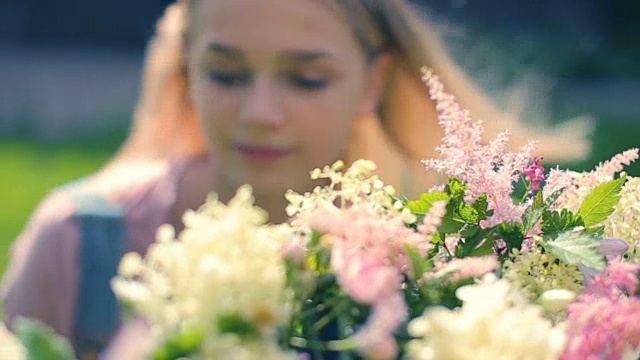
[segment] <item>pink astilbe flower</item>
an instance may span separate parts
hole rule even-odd
[[[597,166],[595,170],[591,173],[593,177],[607,181],[613,179],[614,175],[622,171],[625,166],[629,165],[633,162],[638,159],[639,153],[639,149],[633,148],[628,150],[621,153],[617,154],[607,161]]]
[[[439,227],[442,223],[442,218],[446,213],[447,201],[436,201],[432,206],[428,213],[424,216],[422,223],[418,225],[418,232],[428,237],[429,242],[432,238],[432,235],[436,233]]]
[[[436,263],[436,271],[427,273],[425,275],[425,279],[433,277],[446,275],[450,276],[449,281],[452,283],[471,278],[479,278],[499,268],[500,264],[497,258],[491,254],[487,256],[477,257],[457,258],[447,262]]]
[[[331,212],[318,212],[308,217],[305,222],[308,227],[326,234],[332,250],[332,261],[338,261],[339,257],[333,255],[334,250],[349,255],[348,262],[353,262],[356,258],[369,259],[378,259],[380,264],[393,266],[401,273],[409,274],[411,270],[411,262],[406,252],[406,246],[408,245],[415,249],[421,255],[426,255],[433,247],[426,233],[417,232],[407,227],[401,217],[378,213],[372,206],[365,204]],[[433,214],[439,211],[440,206],[435,206],[425,218],[429,221],[436,221]]]
[[[351,298],[360,303],[365,304],[374,304],[378,299],[387,297],[399,291],[401,283],[403,279],[401,274],[396,267],[389,264],[385,257],[381,255],[379,251],[368,253],[362,250],[350,246],[341,241],[334,245],[331,254],[331,264],[336,273],[338,283],[348,293]]]
[[[637,350],[640,346],[640,299],[635,294],[638,287],[638,274],[640,270],[640,265],[625,263],[616,261],[611,264],[601,273],[595,276],[576,302],[569,306],[568,329],[568,342],[562,360],[576,360],[623,359],[626,354]]]
[[[510,152],[508,144],[510,133],[506,131],[502,132],[492,141],[487,144],[483,142],[483,130],[481,121],[472,121],[468,111],[461,108],[453,96],[445,92],[442,84],[436,76],[426,70],[423,79],[429,88],[431,99],[435,100],[440,125],[444,131],[443,143],[436,149],[441,157],[437,159],[426,159],[422,161],[424,166],[447,176],[457,178],[467,185],[466,201],[473,202],[483,193],[487,194],[490,209],[494,211],[493,215],[480,224],[486,228],[505,221],[519,221],[524,211],[524,206],[515,204],[511,197],[513,190],[513,184],[533,160],[534,142],[529,143],[518,152],[514,153]]]
[[[640,265],[618,261],[613,261],[603,272],[594,277],[590,284],[584,291],[581,297],[589,297],[593,296],[600,297],[606,297],[614,301],[627,294],[635,294],[638,287],[638,274],[640,271]]]
[[[578,210],[585,197],[595,189],[598,185],[614,179],[615,175],[623,170],[625,165],[628,165],[638,159],[639,155],[639,151],[636,147],[616,155],[609,160],[599,165],[593,170],[589,172],[579,173],[574,171],[554,169],[550,171],[544,191],[544,196],[547,197],[556,191],[566,187],[566,189],[555,204],[554,209],[566,208],[574,212]]]
[[[389,296],[377,302],[373,305],[371,314],[369,318],[362,328],[360,328],[355,336],[355,340],[361,352],[366,355],[370,359],[396,359],[398,352],[398,345],[394,337],[394,332],[408,317],[407,308],[402,295],[396,292],[391,296]]]
[[[407,227],[401,217],[382,213],[366,203],[337,211],[310,214],[305,220],[307,226],[324,234],[323,241],[331,250],[330,264],[338,283],[352,299],[359,303],[371,306],[372,312],[366,324],[353,335],[361,352],[367,355],[382,359],[392,359],[397,355],[398,347],[393,335],[396,329],[407,319],[408,311],[401,290],[404,275],[412,272],[410,259],[406,252],[406,245],[410,246],[424,256],[433,246],[428,237],[438,226],[433,226],[441,215],[445,205],[437,204],[425,218],[426,223],[422,233]]]

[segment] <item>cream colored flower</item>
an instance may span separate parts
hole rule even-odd
[[[532,301],[536,301],[541,295],[547,291],[557,289],[564,289],[578,294],[582,288],[583,275],[576,266],[559,261],[556,257],[551,254],[543,252],[542,248],[538,246],[529,252],[521,253],[515,249],[509,258],[503,265],[504,273],[503,277],[511,282],[514,287],[521,289],[526,296]]]
[[[276,338],[278,328],[288,321],[290,314],[290,292],[286,285],[285,264],[280,252],[284,243],[293,235],[289,225],[266,225],[266,212],[255,206],[250,187],[244,186],[239,189],[235,197],[225,206],[212,195],[201,209],[184,214],[185,229],[177,239],[173,238],[174,230],[165,226],[159,229],[157,241],[149,249],[144,259],[132,254],[126,255],[120,264],[119,275],[113,282],[113,289],[119,298],[133,305],[151,324],[153,333],[158,339],[184,329],[195,328],[205,329],[205,338],[202,351],[216,356],[204,356],[209,359],[265,358],[263,354],[278,353]],[[250,344],[239,334],[222,332],[217,325],[221,317],[236,316],[253,326],[259,333],[259,337],[252,339]],[[260,351],[250,356],[251,348]],[[216,351],[209,352],[214,343]]]
[[[629,177],[620,194],[620,199],[613,213],[604,223],[606,237],[617,238],[624,240],[629,246],[626,256],[632,261],[636,263],[640,263],[640,178],[634,177]]]
[[[4,325],[0,325],[0,359],[6,359],[17,360],[26,359],[26,351],[23,346],[15,336],[9,331],[8,331]]]
[[[563,329],[552,325],[550,321],[544,318],[542,308],[538,305],[532,304],[522,295],[511,287],[508,281],[503,279],[499,280],[493,275],[486,275],[479,284],[461,287],[456,294],[464,302],[461,308],[454,310],[438,307],[428,309],[423,316],[416,319],[409,326],[410,334],[418,339],[411,341],[408,346],[408,358],[415,360],[437,360],[441,359],[454,360],[486,360],[505,359],[534,360],[557,359],[563,349],[565,340]]]
[[[396,190],[391,186],[386,184],[376,176],[372,174],[377,165],[372,161],[360,159],[352,163],[343,173],[344,163],[339,161],[330,166],[326,166],[321,169],[314,169],[311,173],[311,178],[315,180],[320,179],[329,179],[329,184],[325,186],[317,186],[313,191],[302,194],[289,190],[285,195],[289,203],[286,209],[288,216],[293,217],[293,225],[298,224],[297,219],[318,211],[324,211],[331,212],[351,206],[365,203],[374,206],[378,211],[399,216],[406,222],[415,222],[416,218],[407,210],[403,211],[402,202],[399,207],[394,204],[393,196]]]

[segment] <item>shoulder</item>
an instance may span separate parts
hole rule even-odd
[[[4,277],[3,286],[6,287],[22,274],[24,270],[34,266],[31,264],[45,264],[46,260],[56,256],[57,249],[67,249],[61,255],[71,254],[77,245],[79,237],[74,220],[74,216],[76,208],[70,197],[63,191],[56,190],[49,194],[36,208],[24,229],[12,246],[11,263]]]
[[[110,204],[127,210],[147,198],[156,188],[161,187],[166,191],[173,192],[189,159],[177,159],[175,160],[124,160],[114,163],[88,179],[81,189],[82,193],[101,197]]]
[[[78,251],[80,238],[74,218],[75,206],[73,202],[64,191],[53,191],[39,205],[23,231],[12,246],[11,262],[3,277],[1,293],[5,314],[5,321],[10,324],[16,316],[26,316],[40,319],[55,326],[56,331],[66,335],[71,329],[70,320],[65,317],[68,309],[60,304],[72,303],[78,271],[74,260]],[[46,307],[43,302],[44,298],[49,299]]]
[[[73,238],[75,234],[74,216],[76,212],[76,206],[71,197],[64,191],[57,189],[46,196],[37,207],[15,245],[16,247],[14,256],[19,256],[20,250],[27,251],[36,243],[42,242],[47,243],[53,241],[58,245],[69,238]]]

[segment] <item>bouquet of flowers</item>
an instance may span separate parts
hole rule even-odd
[[[124,257],[112,286],[117,295],[145,324],[145,357],[152,359],[357,359],[637,359],[640,353],[640,246],[640,179],[627,176],[622,168],[638,158],[638,149],[628,150],[586,173],[555,169],[546,173],[532,143],[516,152],[509,151],[507,130],[488,143],[483,142],[482,123],[472,119],[443,88],[438,78],[425,69],[424,78],[439,113],[439,123],[445,134],[438,150],[441,157],[422,161],[426,169],[446,175],[449,182],[422,194],[416,199],[407,199],[373,175],[375,164],[363,159],[346,168],[340,161],[310,174],[320,184],[310,193],[287,192],[289,223],[278,225],[268,224],[265,212],[254,205],[250,186],[243,186],[227,206],[212,195],[201,209],[184,215],[185,231],[176,235],[170,226],[159,229],[156,242],[144,258],[132,253]]]

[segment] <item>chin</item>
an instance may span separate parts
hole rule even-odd
[[[271,196],[276,195],[283,194],[295,185],[290,182],[284,180],[286,179],[277,179],[269,178],[266,176],[261,177],[248,179],[244,182],[251,185],[255,196]]]

